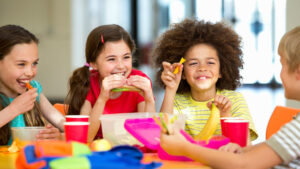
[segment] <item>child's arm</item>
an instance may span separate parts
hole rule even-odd
[[[17,116],[32,109],[34,107],[34,103],[36,100],[37,95],[38,97],[37,90],[38,89],[34,89],[27,91],[22,94],[18,96],[13,100],[11,104],[10,104],[6,107],[0,111],[0,127],[1,127],[8,123],[12,120]]]
[[[167,62],[163,62],[162,64],[164,68],[163,73],[162,71],[161,78],[162,80],[166,86],[165,89],[165,93],[163,101],[160,112],[169,113],[173,113],[173,109],[175,96],[180,82],[183,68],[183,65],[179,63],[175,63],[171,65],[171,64]],[[177,66],[179,68],[177,74],[175,74],[173,73]]]
[[[242,169],[250,168],[248,169],[259,168],[268,168],[276,165],[282,162],[280,158],[269,146],[264,143],[254,146],[251,150],[241,154],[237,154],[221,151],[216,150],[202,147],[198,145],[190,143],[177,131],[173,135],[169,135],[161,134],[161,146],[169,153],[175,155],[181,155],[186,156],[196,161],[198,161],[209,166],[213,168],[230,169],[234,168],[235,169],[244,168]]]
[[[101,124],[100,117],[102,115],[105,105],[106,101],[98,97],[98,98],[92,109],[92,107],[91,103],[87,100],[86,99],[81,109],[81,113],[79,114],[88,115],[89,115],[89,122],[90,122],[88,134],[88,142],[92,142],[96,135],[99,129]]]
[[[100,118],[103,113],[107,100],[109,99],[112,92],[111,91],[112,89],[117,88],[123,86],[126,82],[126,78],[125,80],[124,76],[118,75],[111,75],[104,78],[101,83],[101,91],[93,107],[92,107],[91,103],[87,100],[86,99],[81,109],[81,113],[79,114],[88,114],[90,115],[90,119],[89,121],[90,123],[88,137],[88,142],[90,142],[93,140],[97,133],[101,124],[100,123]]]
[[[41,112],[43,115],[47,120],[49,122],[56,127],[60,129],[60,131],[64,131],[64,127],[65,117],[55,108],[54,107],[48,100],[43,93],[41,93],[39,99],[39,104]]]
[[[41,93],[39,99],[39,104],[41,112],[43,115],[47,120],[47,121],[51,123],[46,125],[46,129],[41,131],[37,136],[36,136],[38,140],[45,140],[43,139],[52,140],[64,140],[64,134],[59,131],[64,131],[64,126],[65,118],[48,100],[45,96],[45,95]]]

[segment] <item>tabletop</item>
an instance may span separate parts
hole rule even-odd
[[[210,169],[210,167],[204,165],[198,162],[190,161],[184,161],[186,162],[178,161],[174,161],[162,160],[158,158],[157,153],[146,153],[145,152],[144,157],[142,162],[147,163],[154,161],[158,162],[162,162],[163,165],[158,169],[162,169],[205,169]],[[0,168],[11,169],[15,169],[15,162],[17,158],[18,154],[19,153],[7,153],[2,151],[2,153],[0,150]],[[0,147],[4,147],[2,146],[0,146]]]
[[[191,161],[177,161],[161,160],[157,155],[157,153],[145,153],[144,155],[143,162],[145,163],[154,161],[158,162],[162,162],[162,166],[158,169],[212,169],[209,167],[204,165],[199,162]]]

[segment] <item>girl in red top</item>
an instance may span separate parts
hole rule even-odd
[[[90,33],[87,39],[85,54],[87,63],[82,67],[74,71],[72,76],[69,80],[69,87],[70,89],[66,101],[69,106],[69,114],[86,114],[90,115],[90,123],[88,141],[91,141],[95,138],[102,137],[100,122],[99,118],[103,114],[123,113],[134,112],[155,112],[155,106],[151,80],[142,72],[132,68],[132,56],[135,50],[135,46],[134,42],[128,33],[121,27],[117,25],[104,25],[96,28]],[[115,92],[111,90],[126,86],[135,87],[134,88],[139,91]],[[89,70],[90,66],[93,70]]]

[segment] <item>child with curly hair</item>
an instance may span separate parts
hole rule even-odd
[[[300,168],[300,112],[292,121],[291,121],[285,125],[267,141],[254,146],[249,146],[245,148],[236,147],[236,149],[228,152],[215,150],[206,148],[189,143],[177,130],[169,135],[162,134],[160,138],[162,147],[169,153],[175,155],[183,155],[195,160],[203,163],[213,168],[227,169],[238,169],[269,168],[279,164],[282,164],[273,168],[287,168]],[[280,75],[284,88],[286,98],[300,101],[300,25],[285,34],[282,38],[279,45],[278,50],[282,67]],[[237,153],[229,153],[231,152],[239,152]]]
[[[161,112],[178,114],[183,114],[187,117],[186,122],[185,130],[194,137],[199,134],[205,125],[210,115],[210,110],[212,102],[216,105],[220,112],[221,117],[237,117],[249,120],[249,127],[251,140],[255,140],[258,136],[256,132],[245,100],[241,93],[234,91],[240,84],[241,75],[240,70],[243,66],[241,46],[241,39],[233,30],[222,23],[213,23],[188,19],[174,25],[161,36],[153,53],[155,58],[155,62],[159,69],[157,73],[157,78],[161,86],[165,87],[165,96],[161,108]],[[221,127],[219,124],[214,135],[221,135]],[[187,60],[182,64],[178,63],[181,58]],[[174,74],[175,68],[179,68],[178,73]],[[251,142],[249,137],[248,143]]]

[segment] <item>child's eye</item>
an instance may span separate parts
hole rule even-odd
[[[33,65],[34,66],[38,65],[38,62],[34,62]]]
[[[18,66],[25,66],[25,63],[19,63]]]
[[[130,59],[132,57],[130,55],[126,55],[125,57],[124,55],[124,59]]]
[[[211,61],[209,62],[207,63],[209,64],[214,64],[216,63]]]
[[[107,61],[114,61],[116,59],[112,58],[108,58]]]
[[[192,66],[197,66],[199,64],[196,62],[191,62],[187,65]]]

